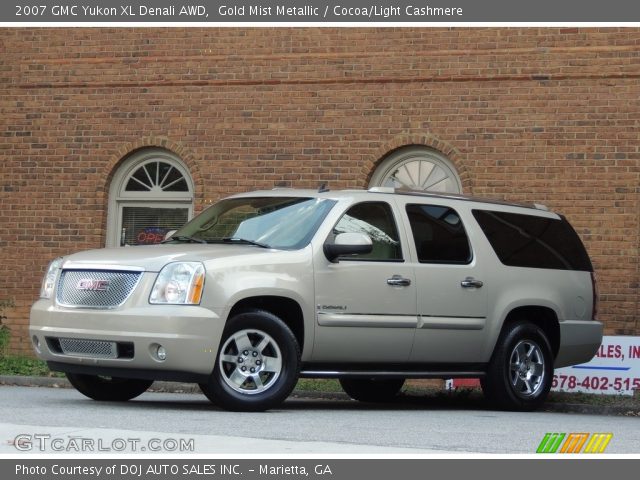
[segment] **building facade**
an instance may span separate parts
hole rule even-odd
[[[567,216],[583,240],[595,264],[601,293],[600,314],[608,334],[638,335],[640,128],[640,29],[618,28],[223,28],[14,28],[0,30],[0,203],[0,258],[4,274],[0,279],[0,300],[11,299],[16,306],[5,310],[13,352],[31,352],[27,331],[29,307],[38,295],[43,270],[52,258],[87,248],[156,242],[168,229],[183,222],[218,198],[241,191],[286,187],[365,188],[370,185],[401,185],[543,204]]]

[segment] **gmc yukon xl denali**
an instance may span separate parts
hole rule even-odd
[[[211,402],[226,409],[256,411],[277,407],[287,398],[300,377],[336,378],[353,399],[376,402],[393,400],[408,378],[479,377],[485,395],[499,409],[532,410],[546,400],[555,368],[589,361],[602,341],[602,324],[596,320],[597,295],[592,265],[579,237],[565,218],[538,205],[520,205],[465,197],[376,188],[366,191],[320,191],[279,189],[242,194],[223,199],[197,216],[160,245],[92,250],[54,259],[46,271],[39,300],[32,306],[30,333],[36,353],[52,370],[65,372],[74,388],[95,400],[126,401],[143,393],[155,379],[196,382]]]

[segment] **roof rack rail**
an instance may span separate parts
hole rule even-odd
[[[445,192],[415,190],[406,188],[383,187],[379,186],[370,188],[366,191],[373,193],[383,193],[403,195],[415,195],[420,196],[446,198],[465,201],[474,201],[493,204],[513,206],[525,208],[535,209],[547,212],[551,210],[545,205],[536,203],[531,203],[527,204],[507,201],[496,199],[477,197]]]
[[[393,187],[375,186],[377,187],[372,187],[368,189],[368,192],[375,193],[392,193],[390,194],[396,193],[396,189]]]

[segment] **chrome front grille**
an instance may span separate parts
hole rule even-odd
[[[118,351],[116,342],[103,341],[97,340],[76,339],[70,338],[60,338],[58,339],[61,352],[66,355],[83,356],[94,358],[118,358]]]
[[[74,270],[62,270],[59,280],[56,297],[59,305],[71,307],[102,308],[113,308],[123,304],[135,288],[143,273],[136,271],[90,270]]]

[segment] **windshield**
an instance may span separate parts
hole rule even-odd
[[[210,243],[243,243],[278,249],[298,249],[306,246],[329,211],[336,202],[327,199],[292,197],[243,197],[223,200],[208,208],[176,232],[172,237],[176,241],[189,240]]]

